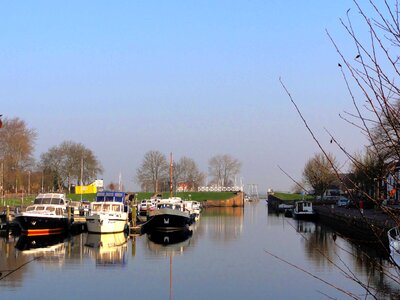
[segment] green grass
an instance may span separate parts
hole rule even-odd
[[[13,206],[24,206],[32,204],[35,197],[34,196],[31,196],[27,197],[23,197],[7,199],[0,199],[0,206],[8,206],[6,205]]]
[[[298,201],[303,199],[303,195],[299,194],[284,193],[280,192],[276,192],[275,191],[274,196],[282,200],[289,201]],[[309,195],[305,195],[304,198],[306,200],[312,200],[314,199],[313,196]]]

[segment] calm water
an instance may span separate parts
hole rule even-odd
[[[338,236],[334,241],[332,230],[323,226],[308,222],[300,222],[269,213],[264,201],[246,204],[244,209],[238,208],[206,210],[192,229],[192,236],[139,236],[129,239],[122,235],[102,235],[82,234],[58,243],[45,249],[22,250],[50,242],[46,240],[24,240],[20,238],[0,239],[0,295],[1,299],[90,299],[216,299],[302,299],[346,299],[350,297],[337,289],[342,289],[363,300],[364,291],[353,281],[346,278],[345,272],[354,276],[378,290],[383,289],[395,296],[380,292],[376,298],[400,299],[399,275],[393,266],[373,248],[361,248]],[[381,274],[392,272],[394,281]],[[162,245],[163,241],[176,244]],[[313,276],[323,279],[325,283]]]

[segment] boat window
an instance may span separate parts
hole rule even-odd
[[[112,203],[113,199],[114,201],[113,196],[107,196],[106,199],[106,201],[111,201]]]
[[[46,207],[46,210],[50,212],[54,212],[55,211],[55,207]]]
[[[39,211],[39,210],[43,210],[46,208],[43,206],[36,206],[36,210]]]
[[[110,209],[110,205],[108,204],[104,204],[103,206],[103,210],[106,211],[108,211]]]
[[[63,209],[61,208],[57,208],[56,211],[56,215],[63,215]]]
[[[51,199],[51,204],[62,204],[62,200],[60,199],[54,198],[56,199]]]
[[[100,211],[101,207],[101,205],[99,204],[93,204],[92,210],[95,211]]]
[[[116,212],[120,211],[120,206],[118,205],[112,205],[112,211]]]
[[[34,204],[42,204],[42,198],[37,198],[34,200]]]
[[[42,200],[42,204],[50,204],[51,202],[51,198],[43,198]]]
[[[29,206],[31,207],[27,207],[26,211],[34,211],[35,209],[35,207],[33,206]]]

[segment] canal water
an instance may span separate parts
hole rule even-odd
[[[245,204],[245,208],[206,209],[199,220],[188,233],[177,235],[145,235],[128,238],[124,234],[110,235],[94,235],[85,233],[72,237],[55,239],[18,237],[0,238],[0,299],[172,299],[286,299],[365,299],[365,291],[358,282],[368,285],[378,299],[400,299],[399,270],[389,263],[387,254],[375,245],[361,245],[335,234],[333,230],[318,223],[299,221],[269,212],[265,200]]]

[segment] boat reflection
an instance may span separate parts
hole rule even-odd
[[[64,242],[67,237],[64,233],[60,235],[34,236],[21,235],[18,240],[15,246],[18,250],[23,252],[25,254],[39,253],[41,254],[54,252],[57,249],[62,248],[64,251],[65,247]]]
[[[190,229],[183,230],[174,232],[163,232],[155,231],[147,233],[148,241],[148,248],[154,252],[158,254],[173,255],[182,253],[184,250],[190,243],[191,238],[193,233]]]
[[[123,232],[118,233],[110,234],[87,234],[85,245],[89,250],[88,252],[94,259],[95,257],[96,266],[102,267],[117,266],[126,266],[127,241],[127,235]]]
[[[23,256],[32,256],[39,259],[41,263],[44,263],[53,265],[61,265],[65,263],[66,243],[68,235],[64,234],[59,235],[35,236],[20,235],[16,244],[15,248],[21,252]]]

